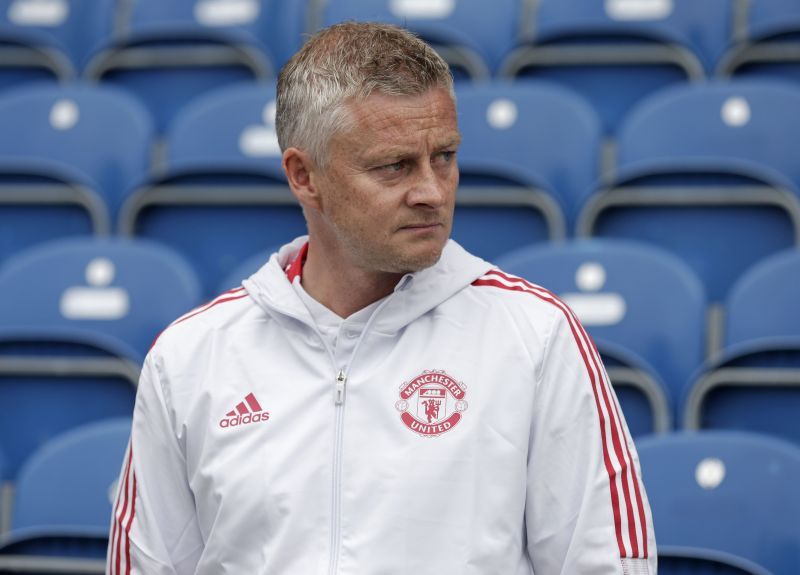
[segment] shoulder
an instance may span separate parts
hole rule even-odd
[[[561,316],[569,312],[569,308],[554,294],[545,288],[521,277],[506,273],[498,268],[492,268],[483,275],[472,282],[470,288],[475,297],[485,301],[511,307],[526,314],[531,314],[540,318],[545,317]]]
[[[184,348],[199,345],[214,334],[231,327],[242,321],[254,307],[252,299],[244,287],[240,287],[223,293],[202,305],[195,308],[173,321],[157,336],[151,348],[151,352],[157,348],[161,351],[177,345]]]

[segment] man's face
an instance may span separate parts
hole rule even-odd
[[[455,153],[460,140],[454,103],[448,92],[442,89],[433,89],[420,96],[401,97],[376,94],[359,103],[351,104],[352,123],[349,128],[331,137],[326,169],[317,171],[316,183],[321,197],[321,215],[336,241],[340,252],[350,263],[370,271],[405,273],[429,267],[438,261],[451,230],[458,175]]]

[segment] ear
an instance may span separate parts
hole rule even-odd
[[[303,208],[311,208],[319,210],[321,206],[321,199],[315,183],[316,178],[311,177],[318,168],[308,153],[300,149],[291,147],[286,149],[283,154],[282,163],[291,190]]]

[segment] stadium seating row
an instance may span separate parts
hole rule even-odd
[[[708,432],[652,436],[637,442],[643,478],[651,507],[659,554],[659,575],[708,575],[715,574],[738,575],[790,575],[800,568],[800,532],[797,528],[800,496],[791,478],[800,472],[800,460],[796,446],[762,436],[738,432]]]
[[[657,531],[660,575],[793,575],[800,564],[800,532],[796,529],[800,506],[800,492],[795,488],[800,478],[800,447],[760,434],[736,432],[700,432],[651,436],[638,442],[641,470]],[[126,449],[131,420],[119,417],[85,425],[54,437],[30,457],[14,482],[7,485],[6,507],[0,502],[0,517],[6,516],[11,528],[0,532],[0,573],[34,572],[37,568],[46,573],[103,573],[110,519],[120,465]]]
[[[201,0],[168,3],[159,0],[1,0],[0,5],[0,89],[27,81],[69,81],[78,78],[115,85],[131,91],[152,111],[159,131],[164,131],[179,108],[197,95],[227,83],[274,78],[278,69],[303,42],[305,33],[347,19],[384,21],[406,26],[432,43],[449,62],[457,80],[481,81],[492,78],[553,80],[576,90],[597,108],[605,133],[612,134],[629,108],[645,96],[668,85],[734,76],[798,78],[800,54],[796,40],[800,26],[800,10],[793,0],[547,0],[498,0],[488,5],[480,0]]]
[[[112,507],[130,430],[130,417],[106,419],[74,428],[50,439],[27,460],[15,480],[5,483],[6,499],[0,501],[0,573],[103,573]]]
[[[800,445],[800,424],[794,415],[800,408],[800,330],[794,291],[800,280],[800,250],[787,250],[752,267],[733,287],[724,307],[724,328],[717,338],[722,346],[712,354],[707,353],[707,299],[701,285],[688,266],[667,252],[637,242],[585,240],[521,248],[497,261],[502,269],[548,287],[567,301],[587,327],[605,361],[634,437],[678,429],[727,429],[753,431],[779,436]],[[145,240],[80,238],[53,241],[17,254],[0,267],[0,399],[4,416],[0,420],[0,448],[5,454],[6,470],[13,475],[45,440],[83,422],[131,414],[139,365],[157,334],[172,321],[202,303],[200,283],[188,263],[171,249]],[[267,250],[246,262],[220,284],[226,287],[236,285],[267,261]],[[22,431],[29,420],[37,420],[35,434]]]
[[[517,247],[571,237],[629,238],[662,247],[686,261],[699,277],[712,301],[720,302],[744,270],[773,253],[800,245],[800,165],[793,156],[800,140],[800,88],[773,82],[736,81],[669,88],[650,97],[631,112],[619,134],[617,160],[608,170],[601,170],[602,134],[596,116],[579,96],[553,84],[500,82],[459,86],[457,91],[463,143],[458,155],[462,177],[453,234],[466,248],[490,260]],[[131,98],[111,88],[85,85],[17,88],[0,97],[0,259],[43,240],[76,235],[109,235],[150,238],[175,248],[195,266],[207,295],[214,293],[218,280],[249,255],[304,233],[304,219],[285,182],[274,126],[274,84],[244,84],[215,91],[184,108],[166,135],[164,155],[153,163],[155,129],[146,111]]]

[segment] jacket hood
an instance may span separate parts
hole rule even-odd
[[[431,267],[403,276],[395,288],[393,295],[375,319],[374,328],[385,333],[394,333],[465,288],[493,267],[490,263],[469,253],[453,240],[449,240],[438,262]],[[308,236],[301,236],[274,253],[265,265],[243,282],[244,287],[257,304],[268,313],[289,316],[306,323],[312,323],[311,316],[291,285],[290,276],[300,272],[297,266],[291,265],[308,241]]]

